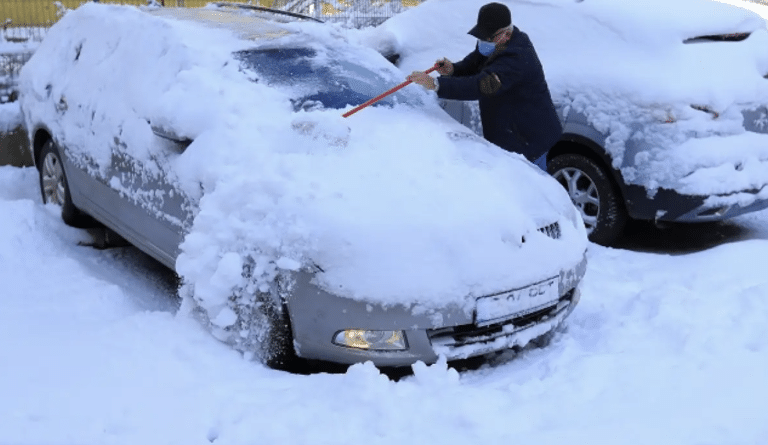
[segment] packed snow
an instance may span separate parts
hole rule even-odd
[[[745,182],[768,194],[768,159],[764,147],[768,146],[768,128],[763,124],[768,117],[768,82],[763,76],[768,75],[768,30],[764,19],[750,10],[712,1],[690,0],[681,1],[653,0],[631,3],[608,0],[544,0],[535,2],[509,1],[513,24],[529,35],[541,59],[553,99],[565,109],[584,114],[592,126],[606,136],[605,146],[627,183],[645,186],[651,196],[660,188],[674,189],[682,193],[703,195],[715,193],[710,178],[717,178],[718,188],[727,194],[739,191]],[[383,52],[401,54],[399,65],[403,71],[424,70],[443,57],[458,62],[475,47],[476,40],[466,32],[474,25],[478,9],[486,0],[446,0],[437,2],[430,1],[396,16],[377,28],[357,31],[354,37]],[[745,41],[736,42],[683,43],[690,38],[735,33],[752,33]],[[745,126],[759,127],[759,143],[744,142]],[[755,122],[745,122],[742,110],[759,110]],[[707,157],[710,150],[731,154],[716,160]],[[759,164],[759,168],[740,170],[738,166],[749,163]],[[700,152],[689,149],[688,142],[704,149]],[[640,152],[631,146],[642,140]]]
[[[392,382],[369,364],[354,365],[342,374],[293,375],[268,369],[213,339],[197,322],[177,312],[173,278],[156,263],[131,247],[99,251],[77,243],[90,240],[86,232],[64,226],[54,208],[41,205],[35,169],[0,167],[0,280],[4,288],[0,306],[0,378],[0,441],[19,445],[47,443],[111,444],[220,444],[284,443],[350,444],[499,443],[512,441],[552,445],[563,443],[701,445],[764,445],[768,440],[768,414],[763,408],[768,392],[768,281],[760,258],[768,254],[768,211],[740,218],[733,224],[687,227],[670,236],[650,230],[638,234],[635,251],[591,246],[581,302],[569,320],[568,327],[549,347],[505,354],[474,370],[457,372],[444,364],[413,366],[414,374]]]
[[[535,443],[763,445],[768,442],[768,279],[760,258],[768,254],[768,211],[743,216],[728,223],[670,228],[671,233],[638,226],[619,248],[589,247],[581,301],[551,346],[498,355],[479,368],[458,372],[443,362],[413,365],[413,374],[394,382],[368,363],[351,366],[345,373],[302,376],[273,371],[220,343],[178,307],[175,275],[132,247],[95,250],[88,232],[63,225],[55,207],[41,204],[37,172],[32,168],[0,167],[0,443],[39,444],[216,444],[295,443],[295,444]],[[220,183],[204,174],[219,168],[236,173],[236,166],[224,164],[235,140],[216,140],[216,151],[206,153],[204,130],[237,125],[242,112],[216,115],[224,101],[211,100],[204,107],[169,111],[169,97],[190,93],[183,85],[206,71],[190,65],[173,85],[161,81],[146,86],[156,93],[151,102],[137,101],[133,104],[196,139],[198,157],[179,163],[177,179],[191,184],[200,178],[208,190],[243,194],[238,186],[272,186],[276,196],[303,203],[297,194],[311,182],[304,177],[295,190],[285,188],[284,176],[296,162],[300,168],[302,151],[287,144],[285,161],[253,154],[272,169],[263,184],[233,175],[238,180]],[[184,249],[188,264],[179,268],[191,274],[208,275],[212,287],[235,278],[242,257],[236,251],[223,251],[219,247],[241,242],[230,238],[222,213],[233,212],[236,217],[253,218],[248,208],[234,212],[245,201],[217,199],[201,204],[200,225]],[[328,151],[326,141],[348,138],[346,147],[355,147],[356,139],[378,146],[396,135],[395,131],[420,142],[419,151],[406,153],[427,163],[443,161],[441,168],[455,181],[458,166],[439,156],[418,127],[384,131],[375,122],[395,122],[385,108],[362,111],[348,133],[330,115],[319,114],[315,122],[329,132],[289,135],[325,147],[320,160],[330,165],[340,154]],[[382,180],[371,173],[373,162],[395,163],[403,148],[386,144],[387,152],[356,150],[338,174],[341,181]],[[466,227],[468,213],[443,202],[443,207],[417,208],[397,202],[426,226],[428,208],[450,219],[434,226],[437,235],[446,233],[449,225]],[[258,236],[292,234],[300,239],[305,225],[284,213],[268,213]],[[191,60],[159,44],[161,38],[133,51],[166,51],[162,65],[140,65],[130,69],[166,70]],[[410,40],[444,43],[447,52],[451,37],[440,23],[424,21]],[[517,157],[489,157],[486,145],[467,138],[464,155],[480,165],[481,160],[524,165]],[[349,211],[345,204],[364,205],[384,198],[365,189],[333,203],[335,211]],[[255,132],[295,122],[286,116],[260,116],[249,124]],[[213,30],[190,41],[235,44],[228,34]],[[471,38],[454,47],[455,53],[426,54],[429,65],[439,56],[458,58],[473,45]],[[190,33],[182,24],[155,20],[158,33]],[[457,19],[472,21],[478,5],[450,9]],[[273,255],[274,267],[296,268],[292,254]],[[551,182],[534,173],[525,186],[549,189]],[[459,184],[437,180],[431,184],[469,195]],[[612,61],[630,68],[637,62],[631,52]],[[703,178],[698,184],[717,188],[718,176]],[[414,239],[400,232],[392,235],[404,246]],[[421,171],[405,176],[413,181],[427,181]],[[470,237],[463,241],[484,248],[484,239]],[[218,98],[217,84],[200,96]],[[452,126],[447,121],[425,120],[425,125]],[[82,137],[75,128],[61,127],[70,137]],[[213,64],[220,60],[212,51],[202,58]],[[503,207],[507,195],[491,195]],[[448,0],[429,0],[423,5],[452,3]],[[361,282],[360,286],[381,286],[381,281]],[[491,176],[499,173],[488,165],[482,171]],[[253,95],[243,94],[242,111]],[[107,125],[107,112],[94,125]],[[707,148],[707,156],[717,158],[717,150]],[[79,57],[109,56],[104,51]],[[524,21],[525,6],[514,19]],[[105,73],[89,71],[94,81]],[[427,264],[417,264],[430,279]],[[95,95],[107,111],[109,102]]]

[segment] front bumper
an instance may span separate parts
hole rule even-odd
[[[759,192],[740,192],[746,198],[741,202],[728,199],[730,196],[713,196],[703,199],[702,204],[686,213],[678,216],[674,221],[683,222],[694,222],[717,221],[732,218],[743,214],[762,210],[768,207],[768,197],[757,197],[756,195],[763,194]],[[768,187],[764,190],[768,195]],[[750,195],[755,195],[753,199]]]
[[[297,275],[294,289],[287,302],[297,354],[301,357],[345,364],[372,361],[376,366],[387,367],[408,366],[420,360],[429,364],[437,361],[440,354],[450,360],[466,358],[526,345],[530,340],[552,331],[565,320],[575,307],[580,297],[578,286],[586,270],[586,256],[577,265],[559,274],[558,283],[559,300],[535,312],[494,324],[480,327],[475,321],[475,312],[456,306],[443,307],[440,311],[427,314],[415,313],[409,308],[398,306],[387,308],[330,294],[311,284],[311,273],[301,273]],[[344,329],[403,330],[407,339],[408,349],[401,351],[372,351],[336,345],[332,341],[336,333]]]
[[[634,219],[692,223],[696,222],[719,221],[768,208],[768,185],[760,190],[753,190],[743,191],[728,195],[695,196],[682,194],[673,190],[665,189],[658,189],[653,197],[649,197],[647,189],[640,186],[632,185],[625,190],[627,207],[630,216]]]
[[[449,360],[462,359],[486,354],[515,347],[522,347],[532,340],[549,332],[560,326],[573,310],[580,299],[580,291],[578,285],[560,299],[556,304],[533,314],[511,320],[507,322],[483,327],[472,326],[463,326],[433,330],[427,332],[433,348],[438,355],[443,355]]]

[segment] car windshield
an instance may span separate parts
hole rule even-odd
[[[312,110],[326,108],[340,109],[349,106],[357,106],[395,86],[393,82],[372,70],[350,60],[339,54],[319,54],[316,50],[309,48],[282,48],[278,49],[258,49],[235,52],[235,57],[241,61],[243,68],[255,74],[254,80],[258,82],[263,81],[271,85],[290,87],[295,93],[293,102],[296,109]],[[418,98],[396,92],[375,104],[392,106],[398,103],[417,105],[421,103]]]

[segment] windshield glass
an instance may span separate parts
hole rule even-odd
[[[241,61],[243,68],[254,73],[256,82],[265,82],[271,85],[290,87],[294,92],[294,108],[307,110],[328,108],[340,109],[348,106],[357,106],[395,86],[394,82],[387,80],[384,76],[358,64],[348,60],[339,54],[319,54],[316,50],[309,48],[281,48],[279,49],[263,49],[242,51],[234,54],[236,58]],[[396,92],[375,104],[391,106],[398,103],[420,104],[419,98],[406,96],[400,92]]]

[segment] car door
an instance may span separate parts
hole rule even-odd
[[[192,142],[187,140],[172,140],[153,133],[149,122],[136,118],[123,120],[121,124],[113,125],[108,117],[100,118],[104,112],[77,101],[74,106],[68,106],[66,96],[62,95],[57,102],[56,111],[63,118],[75,123],[75,137],[56,137],[56,143],[60,148],[73,201],[76,206],[113,230],[142,250],[170,268],[174,267],[180,244],[192,219],[192,202],[181,190],[172,168],[173,161]],[[133,140],[131,147],[127,141]]]
[[[133,244],[171,268],[174,268],[180,245],[191,224],[194,212],[193,202],[181,188],[173,167],[175,160],[191,142],[186,140],[173,140],[163,135],[154,135],[150,145],[139,150],[132,150],[126,142],[116,137],[111,160],[106,176],[108,186],[119,196],[118,201],[107,209],[115,230]]]

